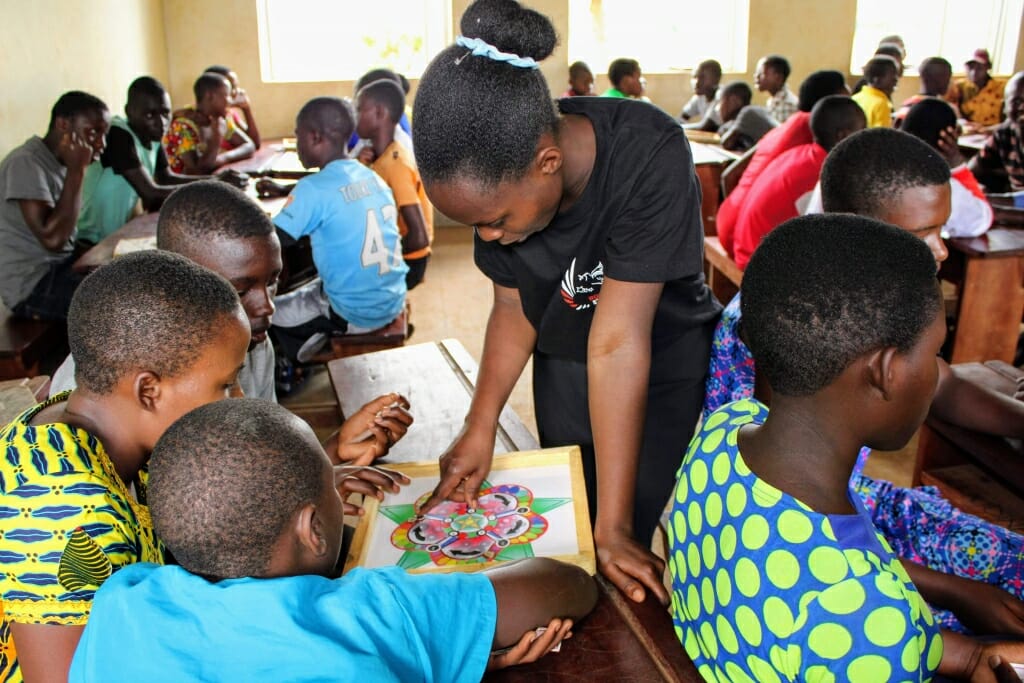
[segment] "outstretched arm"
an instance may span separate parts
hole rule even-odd
[[[1020,438],[1024,438],[1024,402],[968,379],[962,369],[950,365],[939,358],[939,380],[931,410],[935,416],[949,423],[984,433]]]

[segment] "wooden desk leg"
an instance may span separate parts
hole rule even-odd
[[[716,235],[716,215],[719,207],[720,181],[723,166],[719,164],[697,164],[695,168],[701,188],[702,197],[701,208],[701,216],[705,235]]]
[[[1013,362],[1024,305],[1024,257],[992,258],[968,257],[961,295],[961,301],[954,342],[951,363],[994,360]]]

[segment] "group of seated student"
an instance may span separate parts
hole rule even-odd
[[[707,110],[702,121],[692,124],[684,124],[684,128],[713,132],[718,133],[723,148],[732,151],[746,151],[752,147],[769,131],[775,128],[778,124],[766,107],[751,104],[753,93],[749,85],[742,81],[733,81],[719,88],[717,101],[712,109]]]
[[[184,175],[206,175],[229,163],[253,156],[256,146],[230,109],[237,100],[232,98],[233,87],[228,77],[216,72],[205,72],[198,77],[193,86],[195,105],[175,111],[169,127],[163,138],[163,143],[171,170]]]

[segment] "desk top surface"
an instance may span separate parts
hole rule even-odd
[[[969,256],[986,258],[1024,257],[1024,230],[995,226],[982,236],[970,238],[954,238],[947,240],[947,244],[952,248]]]
[[[253,176],[265,176],[285,178],[300,178],[315,172],[317,169],[305,169],[299,161],[298,156],[293,147],[285,145],[282,139],[265,140],[252,157],[227,164],[217,171],[230,169]]]
[[[711,164],[727,165],[739,157],[718,145],[691,141],[690,146],[693,157],[693,161],[694,165]]]

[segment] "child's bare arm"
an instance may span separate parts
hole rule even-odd
[[[256,146],[246,133],[240,130],[236,130],[228,141],[232,146],[231,150],[218,152],[214,166],[218,168],[223,165],[251,157],[255,154]]]
[[[578,567],[547,558],[533,558],[500,566],[486,572],[494,588],[497,604],[497,622],[493,644],[495,649],[516,645],[527,632],[549,624],[555,618],[581,619],[592,610],[597,600],[597,586],[592,577]]]
[[[68,626],[49,624],[33,624],[11,623],[11,631],[16,649],[19,667],[26,681],[47,683],[66,682],[74,652],[85,626]]]
[[[1009,394],[1003,394],[962,376],[956,366],[951,366],[939,358],[939,380],[931,410],[936,417],[959,426],[986,433],[1019,438],[1024,437],[1024,403]]]
[[[399,207],[399,210],[407,227],[407,233],[402,238],[403,253],[411,253],[423,249],[429,245],[429,237],[427,233],[425,220],[422,208],[419,204],[411,204]]]

